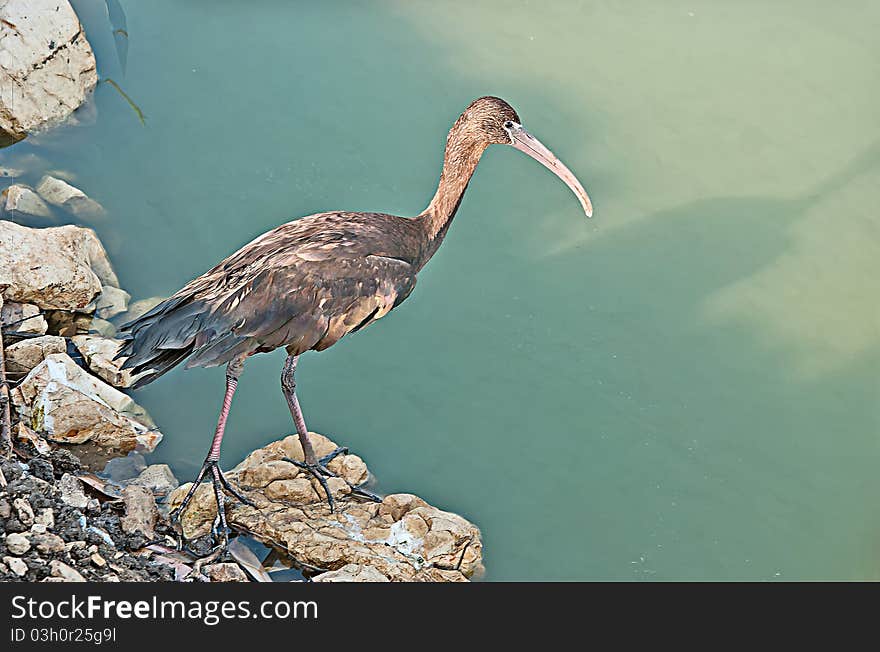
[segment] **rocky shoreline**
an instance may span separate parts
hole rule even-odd
[[[114,357],[120,342],[114,339],[115,325],[136,316],[159,299],[135,301],[120,287],[104,248],[92,230],[76,226],[33,228],[0,219],[0,316],[9,409],[10,455],[0,468],[0,580],[18,581],[272,581],[273,572],[291,566],[313,581],[466,581],[482,572],[480,530],[460,516],[439,510],[412,494],[392,494],[379,503],[363,502],[350,495],[350,488],[371,478],[366,465],[356,454],[342,454],[329,464],[338,477],[327,479],[338,507],[332,514],[317,481],[283,458],[304,459],[297,437],[291,435],[253,452],[228,474],[257,507],[227,502],[227,520],[247,542],[263,544],[275,566],[265,566],[246,545],[235,541],[228,561],[210,550],[210,530],[217,510],[210,485],[201,485],[179,526],[172,527],[167,518],[169,508],[180,502],[189,485],[180,487],[167,465],[147,466],[143,456],[154,450],[164,437],[150,416],[124,391],[134,380]],[[334,450],[338,445],[319,434],[312,435],[319,456]]]

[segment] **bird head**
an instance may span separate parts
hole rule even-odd
[[[485,146],[493,144],[504,144],[509,145],[538,161],[563,181],[577,197],[587,217],[592,217],[592,204],[584,188],[572,172],[544,145],[524,128],[516,111],[505,100],[495,97],[487,96],[476,99],[465,109],[455,126],[477,139]]]

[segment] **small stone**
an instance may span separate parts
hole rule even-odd
[[[170,468],[167,464],[154,464],[145,468],[136,479],[131,482],[131,484],[147,488],[155,494],[164,495],[168,495],[179,486],[179,483],[173,474]]]
[[[35,523],[43,525],[49,529],[53,528],[55,523],[53,508],[42,508],[37,511],[35,517]]]
[[[36,186],[36,191],[46,202],[63,208],[80,217],[96,217],[104,214],[104,209],[100,204],[87,196],[83,191],[60,179],[45,174]]]
[[[9,518],[12,512],[12,507],[8,500],[4,498],[0,498],[0,518],[6,519]]]
[[[123,316],[125,322],[132,321],[148,312],[153,308],[164,301],[166,297],[158,297],[158,296],[131,302],[128,306],[128,310]]]
[[[39,307],[33,304],[10,301],[5,301],[0,309],[0,324],[8,331],[41,335],[46,333],[48,329],[48,323],[41,313]],[[2,277],[0,277],[0,285],[2,285]]]
[[[51,533],[31,535],[31,543],[36,547],[37,551],[43,554],[48,554],[61,553],[65,551],[65,543],[61,537]]]
[[[101,318],[96,317],[91,320],[88,332],[91,333],[96,333],[107,338],[113,338],[116,334],[116,327],[110,322]]]
[[[57,560],[50,561],[50,572],[52,577],[56,577],[66,582],[86,582],[85,578],[80,573],[70,566]]]
[[[33,526],[35,516],[32,508],[29,502],[23,498],[17,498],[13,500],[13,507],[15,510],[19,521],[27,527]]]
[[[89,501],[88,497],[84,493],[82,480],[68,473],[64,473],[58,485],[61,492],[61,500],[66,504],[78,509],[85,509]]]
[[[114,458],[107,463],[103,471],[113,482],[120,483],[131,480],[139,475],[147,466],[143,455],[132,450],[127,456]]]
[[[51,210],[46,203],[34,190],[23,184],[14,184],[3,191],[1,196],[3,209],[8,213],[18,213],[29,216],[46,218],[51,217]]]
[[[6,348],[6,364],[7,372],[17,374],[26,374],[44,360],[49,354],[66,352],[66,343],[63,337],[47,335],[41,337],[29,338],[13,343]]]
[[[202,572],[213,582],[249,582],[248,578],[243,570],[236,563],[217,563],[203,567]]]
[[[83,541],[73,541],[65,544],[65,548],[69,552],[86,548],[86,543]]]
[[[106,561],[99,553],[95,552],[90,557],[91,562],[96,566],[102,569],[107,563]]]
[[[41,534],[46,532],[47,528],[45,524],[38,523],[34,523],[30,528],[30,532],[34,534]]]
[[[88,546],[87,551],[89,554],[93,554],[97,552],[98,550],[98,546],[94,544]]]
[[[121,491],[125,507],[125,514],[120,521],[122,529],[126,534],[142,533],[147,538],[152,539],[156,537],[154,528],[159,516],[152,492],[142,486],[130,485]]]
[[[126,312],[130,296],[127,292],[119,288],[104,285],[101,293],[96,300],[96,315],[100,318],[108,320],[117,315]]]
[[[21,556],[28,552],[31,547],[30,541],[23,535],[19,533],[9,533],[6,538],[6,545],[7,549],[12,555]]]
[[[28,565],[21,559],[16,557],[4,556],[3,561],[16,576],[23,577],[28,571]]]

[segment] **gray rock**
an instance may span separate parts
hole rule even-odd
[[[66,472],[62,477],[58,484],[61,494],[61,499],[64,503],[80,510],[85,509],[88,503],[88,497],[85,495],[82,481],[78,478]]]
[[[28,571],[28,565],[21,559],[16,557],[4,556],[3,561],[16,576],[21,577],[25,576]]]
[[[159,516],[153,495],[147,488],[131,485],[123,490],[122,494],[125,507],[125,514],[120,521],[122,529],[126,534],[133,534],[139,532],[148,538],[155,538],[155,525]]]
[[[143,315],[160,303],[165,300],[166,297],[158,297],[158,296],[132,302],[129,304],[127,312],[120,318],[119,323],[131,321]]]
[[[93,230],[71,225],[39,229],[30,228],[7,221],[0,221],[0,287],[5,300],[34,304],[43,310],[82,311],[89,307],[105,286],[118,287],[119,283],[100,241]]]
[[[108,320],[117,315],[123,313],[127,310],[130,296],[127,292],[118,288],[110,286],[103,286],[102,292],[97,299],[96,304],[96,316],[102,319]]]
[[[50,554],[61,553],[65,551],[65,541],[59,536],[48,532],[40,534],[34,534],[30,536],[31,543],[41,554]]]
[[[70,566],[62,562],[56,560],[50,561],[50,572],[52,577],[60,578],[61,581],[70,582],[86,582],[85,578],[76,570]]]
[[[156,464],[146,467],[140,474],[131,484],[144,487],[156,494],[165,495],[169,494],[179,486],[179,482],[175,477],[167,464]]]
[[[235,563],[217,563],[202,567],[202,572],[213,582],[248,582],[249,580],[244,571]]]
[[[100,446],[126,452],[140,446],[147,451],[152,450],[162,437],[144,410],[126,395],[83,370],[67,354],[53,354],[48,356],[11,392],[13,403],[21,418],[35,431],[49,439],[60,443],[75,444],[91,441]]]
[[[126,457],[115,458],[111,459],[106,465],[103,471],[113,482],[120,483],[137,477],[147,466],[142,454],[135,452],[131,452]]]
[[[51,216],[51,209],[34,190],[23,184],[13,184],[2,192],[2,207],[5,212],[11,214],[20,214],[30,216],[47,218]]]
[[[38,334],[46,334],[48,327],[48,323],[42,315],[38,306],[31,304],[6,300],[1,303],[0,310],[0,322],[5,329],[23,333]],[[2,242],[0,242],[0,251],[2,251]]]
[[[36,192],[47,202],[53,205],[61,207],[73,213],[79,217],[91,217],[103,215],[104,209],[99,203],[90,198],[81,190],[62,180],[45,174],[36,187]]]
[[[18,556],[22,556],[30,550],[31,544],[27,537],[19,533],[9,533],[6,538],[6,546],[9,553]]]
[[[19,520],[25,527],[33,526],[35,517],[32,507],[28,501],[24,498],[17,498],[13,500],[13,507]]]
[[[53,508],[43,508],[36,511],[35,523],[43,525],[49,529],[53,528],[55,523]]]
[[[6,0],[0,7],[0,18],[4,20],[3,46],[0,50],[0,142],[10,143],[24,138],[28,133],[63,120],[82,104],[97,83],[96,62],[82,26],[68,0]]]
[[[129,387],[134,382],[130,370],[120,369],[125,359],[113,359],[122,341],[97,335],[77,335],[71,338],[74,344],[82,355],[91,371],[114,387],[123,388]]]
[[[63,337],[47,335],[40,337],[24,339],[11,345],[6,348],[6,364],[7,372],[18,374],[26,374],[44,360],[49,354],[66,352],[66,343]]]

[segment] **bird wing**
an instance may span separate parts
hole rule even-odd
[[[219,365],[246,355],[285,346],[291,354],[325,349],[349,332],[353,332],[382,317],[406,298],[415,286],[415,267],[406,260],[373,251],[378,249],[370,224],[353,227],[340,214],[324,214],[286,224],[257,238],[141,317],[123,327],[126,342],[119,354],[129,356],[124,365],[138,371],[176,364],[189,355],[186,367]],[[165,372],[163,368],[145,383]]]

